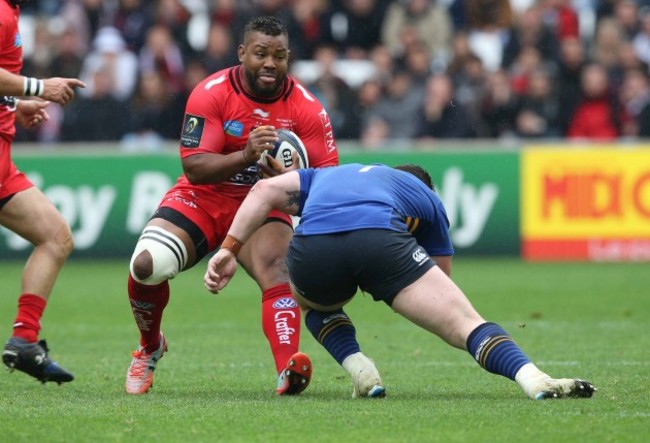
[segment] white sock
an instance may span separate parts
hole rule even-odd
[[[352,354],[345,358],[342,363],[343,368],[351,375],[356,375],[368,365],[369,360],[361,351],[356,353]]]
[[[515,380],[526,393],[529,397],[533,398],[538,392],[534,392],[539,386],[539,381],[545,379],[550,379],[550,376],[539,369],[532,363],[528,363],[523,366],[519,370],[515,376]]]

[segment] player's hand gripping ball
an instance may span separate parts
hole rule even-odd
[[[277,129],[277,134],[279,139],[275,144],[273,148],[266,153],[280,163],[283,168],[292,168],[294,165],[294,153],[297,153],[298,167],[300,169],[309,167],[309,163],[307,151],[303,143],[295,133],[287,129]],[[266,166],[269,166],[266,155],[261,156],[260,163]]]

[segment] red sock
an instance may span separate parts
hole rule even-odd
[[[140,341],[140,345],[147,348],[148,353],[157,350],[160,346],[160,326],[164,309],[168,302],[170,293],[168,281],[155,285],[146,285],[138,283],[129,273],[128,286],[129,299],[134,317],[141,336]]]
[[[13,337],[19,337],[31,343],[36,342],[41,328],[40,321],[47,303],[46,299],[38,295],[25,293],[20,296],[18,300],[18,312],[13,327]]]
[[[288,284],[282,284],[264,291],[262,298],[262,327],[270,346],[275,361],[276,367],[278,373],[285,368],[287,362],[294,353],[298,352],[299,344],[301,317],[300,310],[292,295]]]

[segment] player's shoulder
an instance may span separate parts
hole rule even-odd
[[[232,68],[226,68],[211,74],[205,78],[197,84],[194,90],[199,91],[213,92],[227,90],[232,88],[230,77]]]
[[[309,107],[313,106],[315,107],[322,108],[322,105],[317,97],[309,91],[310,90],[293,76],[288,77],[290,91],[287,98],[298,106]]]

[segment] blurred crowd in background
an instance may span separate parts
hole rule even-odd
[[[89,85],[66,107],[49,106],[51,120],[35,131],[19,130],[18,141],[44,142],[113,141],[130,150],[155,150],[168,140],[178,140],[187,96],[197,83],[212,72],[237,64],[237,45],[242,42],[243,25],[253,16],[275,15],[288,26],[292,73],[321,100],[331,117],[337,139],[354,140],[369,150],[389,143],[410,145],[455,139],[632,140],[650,136],[650,0],[155,0],[37,0],[24,7],[20,23],[25,55],[24,75],[39,77],[79,77]]]

